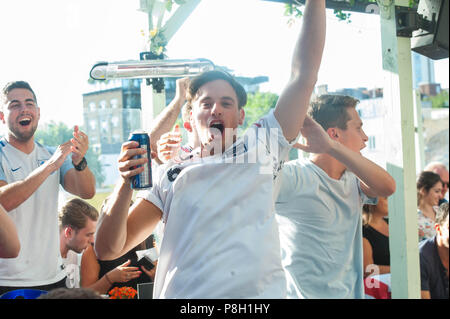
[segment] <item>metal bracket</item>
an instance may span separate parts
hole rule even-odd
[[[427,31],[434,34],[436,26],[436,15],[437,14],[433,13],[432,22],[424,18],[423,15],[417,13],[417,9],[401,6],[395,6],[396,29],[398,37],[406,37],[411,38],[413,31],[420,29]]]
[[[154,90],[158,93],[160,93],[164,90],[165,86],[164,79],[162,78],[146,78],[146,85],[148,86],[152,85]],[[139,56],[140,56],[140,60],[151,60],[164,59],[164,55],[162,53],[158,55],[155,54],[151,52],[141,52]]]

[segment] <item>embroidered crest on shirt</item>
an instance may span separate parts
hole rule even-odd
[[[167,175],[170,182],[173,182],[177,178],[179,174],[182,170],[182,168],[178,167],[173,167],[168,170]]]

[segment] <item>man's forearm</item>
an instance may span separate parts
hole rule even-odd
[[[386,197],[392,195],[395,191],[396,185],[395,181],[389,173],[381,167],[360,154],[349,149],[338,142],[334,141],[333,145],[329,152],[330,155],[346,166],[346,168],[354,173],[370,190],[371,194],[366,195],[378,196],[382,196]]]
[[[299,76],[315,83],[317,79],[317,75],[320,67],[325,43],[326,22],[325,0],[307,0],[306,3],[303,18],[303,23],[300,35],[295,47],[295,49],[292,60],[292,76],[294,77]]]
[[[184,102],[184,98],[176,98],[160,113],[152,123],[152,128],[150,133],[151,149],[153,152],[157,152],[157,142],[162,135],[170,131],[174,125],[179,115]]]
[[[121,181],[115,188],[107,204],[105,212],[99,217],[94,248],[97,256],[101,259],[106,260],[116,258],[116,254],[122,251],[126,241],[127,233],[127,219],[133,192],[129,184]]]
[[[49,176],[53,172],[56,170],[55,165],[48,162],[34,170],[32,173],[23,180],[0,186],[0,204],[4,207],[6,211],[10,211],[18,207],[30,197],[42,184]]]
[[[20,243],[15,225],[13,221],[7,214],[6,210],[0,205],[0,258],[16,258],[20,250]]]
[[[325,42],[326,25],[325,4],[325,0],[307,0],[303,18],[302,27],[300,34],[295,47],[292,59],[291,76],[287,86],[283,91],[278,100],[274,114],[282,129],[285,137],[288,141],[292,141],[297,137],[304,120],[309,104],[312,93],[317,80]]]
[[[87,167],[82,171],[77,171],[76,169],[72,169],[67,172],[64,181],[64,189],[69,192],[84,199],[88,199],[92,198],[95,194],[96,190],[95,189],[95,177],[89,167]]]

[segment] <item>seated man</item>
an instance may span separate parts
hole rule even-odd
[[[153,188],[149,191],[138,194],[138,200],[128,211],[132,193],[130,182],[131,177],[141,172],[143,168],[129,169],[148,161],[144,159],[133,160],[134,155],[146,153],[137,148],[136,142],[123,143],[119,163],[121,181],[116,187],[106,212],[100,219],[96,237],[95,248],[100,259],[114,259],[138,244],[148,236],[162,217],[165,224],[164,239],[161,247],[154,287],[154,298],[284,298],[286,290],[285,276],[281,264],[278,230],[273,208],[273,199],[277,191],[277,175],[299,133],[316,80],[324,45],[325,31],[325,0],[307,0],[302,31],[294,53],[290,81],[279,99],[275,109],[250,129],[244,138],[237,139],[236,132],[238,125],[242,124],[245,116],[246,93],[242,86],[228,74],[217,71],[206,72],[194,78],[190,83],[187,100],[192,106],[190,117],[191,126],[198,134],[201,145],[200,157],[195,156],[189,161],[164,165],[154,174]]]
[[[436,217],[435,225],[436,235],[423,241],[419,244],[421,280],[421,293],[422,299],[449,299],[449,222],[448,211],[449,207],[448,203],[442,203],[439,207]]]
[[[93,245],[95,231],[99,214],[97,210],[90,204],[78,198],[73,198],[65,203],[61,210],[59,217],[60,223],[60,249],[64,270],[65,268],[67,274],[66,283],[66,288],[80,288],[80,266],[81,262],[80,255],[89,245]]]

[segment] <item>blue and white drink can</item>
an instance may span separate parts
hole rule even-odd
[[[129,141],[135,141],[139,143],[139,147],[146,150],[146,154],[142,155],[138,155],[133,158],[138,159],[144,157],[142,156],[147,156],[148,162],[144,164],[144,171],[141,173],[132,177],[132,181],[131,186],[132,189],[144,189],[152,187],[152,180],[151,163],[150,140],[149,135],[141,130],[131,132],[130,136]]]

